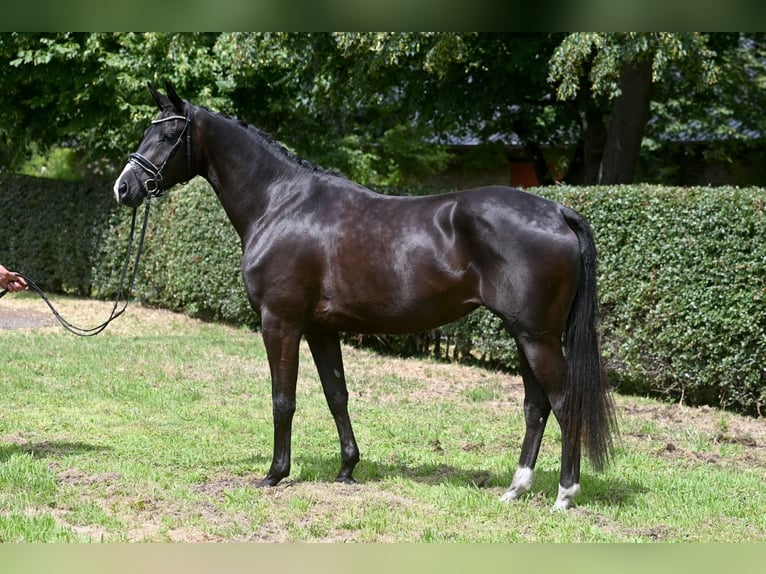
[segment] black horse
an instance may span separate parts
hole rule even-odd
[[[524,407],[526,426],[518,467],[502,501],[513,501],[529,489],[548,416],[552,409],[562,432],[561,476],[555,508],[568,509],[579,490],[581,443],[597,470],[610,459],[614,421],[612,400],[602,365],[597,333],[596,253],[590,227],[580,215],[565,206],[516,189],[495,186],[417,198],[384,196],[296,157],[257,128],[186,102],[167,84],[167,97],[148,87],[160,111],[113,186],[118,202],[132,207],[200,174],[211,184],[241,240],[243,252],[242,270],[248,300],[259,316],[272,379],[274,446],[272,465],[259,486],[273,486],[290,473],[292,420],[294,415],[300,338],[307,338],[340,439],[341,465],[336,481],[351,483],[359,452],[347,410],[348,398],[338,332],[405,333],[429,330],[463,316],[482,305],[499,317],[517,342],[525,392]]]

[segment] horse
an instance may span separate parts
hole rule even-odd
[[[249,303],[259,316],[271,376],[273,417],[273,459],[259,487],[275,486],[290,473],[292,420],[295,413],[299,342],[305,336],[317,370],[328,406],[338,430],[341,465],[335,482],[354,483],[352,474],[361,457],[348,412],[348,395],[341,350],[341,333],[400,334],[431,330],[483,306],[499,317],[517,345],[524,390],[525,431],[517,467],[502,502],[514,501],[531,489],[541,441],[551,410],[561,429],[561,467],[555,509],[569,509],[580,490],[580,467],[582,446],[596,471],[602,470],[613,456],[614,406],[599,347],[596,278],[597,255],[591,228],[582,216],[566,206],[512,187],[492,186],[427,196],[403,197],[380,194],[298,157],[257,127],[181,99],[170,82],[164,96],[148,82],[148,89],[159,110],[113,185],[116,201],[131,208],[199,175],[208,181],[241,239],[243,280]]]

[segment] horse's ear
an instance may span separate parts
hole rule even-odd
[[[180,97],[176,92],[172,83],[168,81],[166,84],[167,96],[177,112],[182,113],[184,105],[183,101]]]
[[[157,105],[160,110],[169,104],[168,98],[159,93],[150,82],[147,82],[147,86],[149,91]]]

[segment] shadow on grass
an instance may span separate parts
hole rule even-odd
[[[80,442],[58,441],[42,441],[37,443],[5,444],[0,444],[0,462],[6,461],[10,457],[15,454],[29,454],[36,458],[61,457],[76,454],[109,450],[109,447],[107,447]]]
[[[507,489],[512,482],[515,466],[506,472],[494,473],[485,470],[460,468],[444,464],[424,464],[386,463],[363,460],[356,467],[354,477],[360,485],[397,477],[428,485],[447,485],[469,489]],[[608,506],[620,507],[632,505],[636,496],[647,492],[646,486],[634,480],[597,474],[591,471],[582,472],[581,481],[582,493],[577,499],[578,505],[596,502]],[[299,482],[306,481],[332,482],[339,469],[339,459],[334,457],[310,456],[299,456],[294,458],[294,470],[288,480]],[[558,491],[559,469],[545,469],[537,467],[531,494],[542,492],[555,499]],[[263,456],[255,456],[237,462],[237,466],[246,466],[253,470],[247,473],[254,475],[253,484],[257,483],[265,474],[271,459]],[[295,467],[301,468],[296,474]]]

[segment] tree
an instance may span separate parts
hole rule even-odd
[[[629,183],[633,181],[645,128],[648,120],[653,89],[656,83],[671,82],[677,87],[682,84],[691,95],[708,89],[716,80],[716,53],[708,47],[708,36],[697,33],[574,33],[567,36],[557,48],[550,61],[549,81],[557,85],[558,100],[573,103],[580,115],[582,133],[578,150],[581,155],[576,163],[583,166],[583,181],[587,184]]]
[[[357,78],[388,78],[386,92],[397,97],[389,97],[409,119],[405,120],[429,129],[431,139],[442,143],[468,141],[492,148],[501,145],[522,145],[536,164],[541,181],[552,181],[542,153],[542,146],[555,144],[566,138],[564,126],[570,124],[569,111],[554,104],[547,80],[547,60],[564,34],[393,33],[342,34],[339,40],[346,52],[353,55],[357,65]],[[402,81],[402,71],[406,71],[406,80]]]
[[[553,183],[548,149],[575,149],[564,179],[588,184],[632,181],[639,150],[655,150],[676,138],[732,138],[766,131],[765,49],[764,34],[634,33],[555,34],[405,33],[156,33],[0,34],[0,169],[16,169],[32,150],[62,145],[76,150],[83,161],[103,160],[114,165],[122,162],[155,110],[144,89],[147,79],[159,85],[170,79],[187,99],[242,118],[267,130],[301,156],[368,184],[400,183],[442,169],[448,160],[445,145],[458,141],[474,143],[492,153],[510,144],[523,147],[534,163],[541,183]]]
[[[409,34],[280,33],[276,34],[225,34],[218,40],[228,66],[227,83],[232,86],[230,97],[237,112],[272,133],[299,153],[323,165],[341,170],[350,177],[374,184],[398,183],[410,176],[437,171],[445,166],[447,156],[434,137],[432,116],[421,109],[423,85],[434,66],[430,62],[439,46],[445,58],[459,58],[459,34]],[[454,48],[447,56],[447,43]]]
[[[729,72],[722,65],[726,58],[742,63],[746,54],[733,52],[738,35],[672,34],[607,34],[327,33],[323,34],[222,34],[217,44],[226,52],[233,105],[240,113],[257,121],[303,154],[368,183],[399,181],[408,174],[420,175],[443,165],[445,157],[434,144],[465,140],[489,146],[507,144],[522,145],[534,163],[541,183],[553,183],[544,149],[577,144],[566,178],[579,183],[632,182],[645,133],[662,138],[663,125],[649,122],[662,109],[671,110],[679,100],[710,103],[723,98],[714,89],[719,76]],[[728,101],[739,100],[743,85],[749,93],[752,86],[746,83],[727,87]],[[689,120],[693,121],[710,113],[701,103]],[[745,114],[749,117],[766,117],[752,105]],[[672,127],[685,123],[679,117]]]
[[[555,103],[547,77],[547,60],[564,34],[395,33],[328,33],[324,34],[237,34],[222,38],[230,53],[232,98],[238,108],[254,110],[262,116],[261,124],[304,154],[369,183],[395,182],[441,169],[447,159],[442,146],[455,141],[469,141],[492,146],[521,143],[542,166],[541,179],[548,175],[541,147],[565,140],[565,131],[559,126],[572,124],[571,112]]]
[[[720,158],[725,158],[730,149],[737,149],[729,144],[737,142],[745,144],[756,141],[766,132],[766,35],[762,33],[748,34],[711,34],[708,38],[708,45],[716,54],[716,81],[702,90],[695,91],[672,79],[657,86],[658,97],[652,104],[651,112],[654,119],[647,127],[645,146],[652,150],[661,147],[664,141],[704,141],[709,143],[711,152]]]
[[[56,144],[77,148],[84,161],[121,159],[140,138],[145,122],[155,112],[145,92],[147,79],[163,84],[166,79],[174,81],[184,92],[204,103],[211,102],[210,88],[217,74],[216,63],[210,56],[216,34],[170,34],[152,33],[138,34],[88,33],[24,34],[0,34],[0,75],[3,79],[0,95],[0,169],[14,169],[35,148],[44,150]]]

